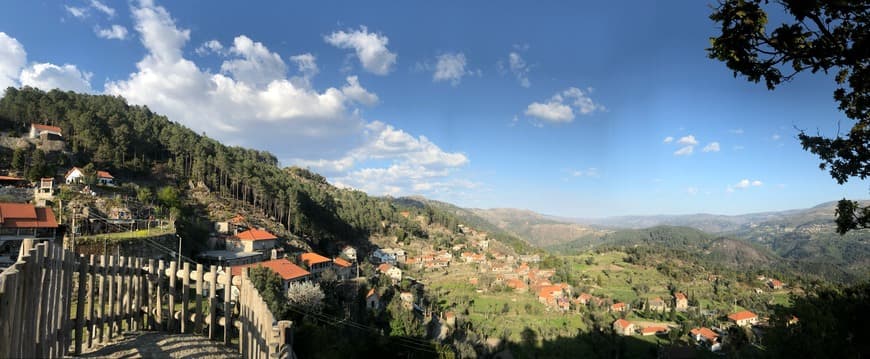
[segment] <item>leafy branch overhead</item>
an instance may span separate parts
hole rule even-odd
[[[804,72],[834,73],[837,89],[832,94],[842,112],[855,123],[849,132],[836,134],[834,138],[800,132],[798,136],[804,149],[816,154],[821,160],[820,169],[829,169],[830,175],[842,185],[852,177],[866,179],[870,174],[870,80],[870,50],[867,24],[870,17],[870,4],[866,1],[848,1],[826,0],[815,1],[785,0],[772,2],[780,7],[790,16],[788,21],[774,28],[769,22],[768,11],[776,10],[768,0],[726,0],[719,3],[710,18],[722,27],[718,37],[711,38],[711,47],[707,49],[708,57],[724,62],[733,72],[735,77],[741,75],[756,83],[763,81],[770,90]],[[868,227],[868,209],[854,206],[841,205],[838,222],[840,232]]]

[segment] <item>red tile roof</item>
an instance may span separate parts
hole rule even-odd
[[[317,264],[333,261],[330,259],[313,252],[308,252],[300,255],[300,261],[304,263],[310,267]]]
[[[61,135],[62,131],[60,127],[47,125],[39,124],[32,123],[32,125],[36,130],[41,131],[47,131],[56,132]]]
[[[0,176],[0,180],[7,181],[22,181],[25,179],[16,177],[8,176]]]
[[[114,178],[109,172],[105,171],[98,170],[97,173],[97,178],[101,178],[114,179]]]
[[[758,317],[757,316],[757,315],[749,311],[742,311],[740,312],[734,313],[728,316],[728,318],[734,321],[744,320],[754,318]]]
[[[351,263],[341,258],[336,258],[335,260],[334,258],[334,263],[339,266],[342,267],[346,268],[351,266]]]
[[[620,309],[624,309],[626,305],[622,302],[617,302],[619,303],[613,303],[615,304],[611,305],[611,309],[616,310]]]
[[[0,224],[5,228],[55,228],[58,226],[52,208],[38,208],[31,204],[21,203],[0,203]]]
[[[240,275],[243,268],[254,268],[260,266],[268,268],[277,273],[285,280],[291,280],[300,278],[309,275],[309,272],[286,259],[282,258],[283,259],[277,259],[256,263],[232,267],[231,271],[233,275]]]
[[[378,295],[377,294],[375,290],[375,288],[373,288],[367,293],[366,298],[368,298],[374,295]]]
[[[686,300],[687,298],[684,294],[680,292],[676,292],[674,295],[677,300]]]
[[[718,338],[718,334],[717,334],[710,329],[705,327],[700,327],[702,328],[694,328],[690,330],[690,333],[694,336],[700,335],[709,341],[714,341]]]
[[[252,229],[239,233],[234,237],[240,240],[247,241],[274,240],[278,238],[267,231],[258,229]]]
[[[384,264],[380,264],[377,268],[379,272],[385,273],[392,268],[392,265],[391,265],[387,263],[382,263]]]
[[[632,323],[624,319],[619,319],[615,321],[615,323],[616,325],[624,329],[629,327]]]

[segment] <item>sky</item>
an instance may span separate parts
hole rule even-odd
[[[305,166],[326,176],[333,184],[377,195],[421,195],[467,207],[510,207],[569,217],[701,213],[734,214],[800,208],[843,198],[867,198],[870,182],[853,179],[842,187],[818,167],[819,159],[802,149],[796,137],[799,130],[830,135],[852,126],[833,101],[834,80],[828,74],[803,75],[773,91],[735,76],[722,63],[706,58],[705,49],[718,28],[708,19],[712,3],[691,0],[626,4],[569,1],[439,2],[262,2],[70,0],[0,3],[0,87],[22,86],[124,96],[130,104],[145,105],[168,118],[225,143],[270,151],[286,166]]]

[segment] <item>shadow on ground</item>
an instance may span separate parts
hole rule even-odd
[[[122,358],[126,359],[139,358],[192,358],[196,359],[215,358],[242,358],[239,353],[219,342],[211,341],[206,338],[189,334],[172,334],[156,332],[134,332],[125,333],[124,337],[98,349],[84,353],[79,357],[88,358]]]

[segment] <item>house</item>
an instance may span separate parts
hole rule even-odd
[[[622,302],[618,302],[613,304],[610,306],[610,311],[613,312],[625,312],[627,309],[627,305]]]
[[[758,319],[757,315],[749,311],[744,310],[736,313],[731,314],[728,316],[728,320],[739,326],[749,326],[753,325],[757,323]]]
[[[675,292],[674,295],[674,301],[675,309],[680,311],[684,311],[688,309],[688,302],[687,297],[684,293],[680,292]]]
[[[53,178],[41,178],[38,184],[34,189],[34,199],[40,206],[45,206],[46,202],[54,199],[54,193],[55,187]]]
[[[450,311],[445,313],[444,314],[444,320],[446,325],[453,327],[456,325],[456,316],[454,312]]]
[[[37,138],[41,137],[46,136],[62,137],[62,131],[60,127],[52,126],[48,125],[31,123],[31,126],[29,136],[31,138]]]
[[[540,262],[540,257],[537,253],[532,255],[520,255],[519,257],[519,261],[523,262],[532,263],[536,263]]]
[[[700,344],[705,346],[711,351],[717,351],[721,349],[721,344],[719,340],[719,335],[710,329],[705,327],[699,328],[694,328],[690,330],[690,334],[693,339]]]
[[[524,281],[520,279],[511,279],[506,282],[506,285],[510,288],[512,288],[515,292],[520,293],[526,292],[528,289],[528,287]]]
[[[651,311],[657,311],[662,312],[667,310],[667,306],[666,303],[659,297],[654,298],[649,300],[647,305],[647,309]]]
[[[661,333],[667,333],[669,330],[669,328],[665,326],[646,326],[648,327],[644,327],[641,331],[641,334],[644,336],[655,335]]]
[[[634,324],[624,319],[617,319],[613,324],[613,330],[616,334],[625,336],[629,336],[633,334],[636,328]]]
[[[54,239],[58,225],[53,212],[50,207],[37,207],[31,204],[23,203],[0,203],[0,241],[17,240],[22,240],[26,238],[40,239]]]
[[[366,295],[366,308],[370,310],[378,310],[380,302],[379,301],[380,298],[375,288],[373,288],[369,290],[369,291]]]
[[[227,243],[226,246],[227,250],[238,252],[264,252],[275,248],[277,243],[277,237],[267,231],[260,229],[251,229],[237,234],[227,239]]]
[[[378,272],[387,276],[395,282],[401,281],[402,277],[402,273],[401,269],[387,263],[383,263],[376,268]]]
[[[579,295],[577,299],[579,304],[586,305],[588,304],[593,297],[591,294],[587,293],[584,292]]]
[[[22,240],[26,238],[41,240],[49,240],[54,239],[58,226],[51,208],[36,207],[32,204],[18,203],[0,203],[0,266],[9,266],[17,260]]]
[[[109,186],[111,186],[115,185],[114,177],[109,173],[110,172],[98,170],[97,173],[97,184]]]
[[[64,175],[66,184],[78,183],[82,183],[84,179],[85,175],[84,171],[77,167],[73,167]],[[106,171],[98,170],[96,173],[96,183],[102,185],[111,186],[115,185],[114,177],[110,173]]]
[[[306,252],[299,255],[299,261],[305,265],[311,273],[314,278],[319,278],[322,272],[330,268],[334,265],[332,260],[316,253],[310,252]]]
[[[245,219],[242,215],[238,214],[230,219],[226,221],[218,222],[215,223],[215,231],[221,234],[226,234],[233,233],[237,232],[240,228],[246,228]]]
[[[782,289],[783,287],[783,283],[780,281],[776,279],[771,279],[768,283],[771,289],[778,290]]]
[[[241,275],[241,271],[246,268],[265,267],[280,275],[283,280],[284,290],[286,291],[290,283],[308,280],[310,279],[310,273],[304,269],[284,258],[261,262],[231,267],[231,273],[234,275]]]
[[[538,301],[546,305],[553,306],[558,305],[558,300],[565,297],[569,295],[570,287],[564,283],[560,283],[560,284],[540,286],[537,290],[538,296]]]
[[[333,261],[333,266],[336,270],[336,272],[340,280],[347,280],[355,277],[354,268],[353,264],[341,258],[334,258]]]
[[[341,251],[341,255],[350,260],[351,261],[356,261],[357,259],[357,252],[355,248],[349,245],[344,247]]]
[[[395,254],[388,253],[384,250],[379,248],[372,252],[370,256],[374,263],[382,263],[393,264],[393,265],[397,263],[397,259]]]

